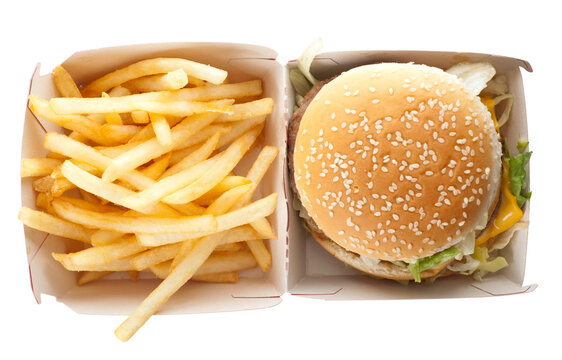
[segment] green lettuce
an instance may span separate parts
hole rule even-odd
[[[448,261],[453,258],[461,252],[455,248],[450,248],[441,252],[428,257],[422,258],[413,263],[410,263],[408,267],[414,278],[414,281],[420,283],[421,281],[421,272],[434,268],[443,263]]]
[[[505,161],[507,162],[509,168],[509,172],[508,174],[510,182],[510,188],[512,193],[516,198],[519,207],[522,208],[525,202],[531,198],[531,192],[523,193],[522,192],[526,187],[526,174],[525,167],[529,161],[532,154],[532,151],[521,153],[513,157],[511,157],[508,146],[506,141],[504,140]]]

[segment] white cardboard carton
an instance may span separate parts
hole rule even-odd
[[[289,215],[289,264],[288,287],[291,294],[324,299],[395,299],[476,297],[514,294],[533,291],[537,285],[523,286],[527,238],[527,230],[517,232],[508,247],[500,253],[511,265],[496,274],[489,274],[483,282],[474,281],[471,277],[455,276],[439,279],[432,285],[411,283],[408,287],[392,281],[377,281],[347,266],[322,249],[300,224],[299,214],[291,208]],[[515,100],[510,119],[503,129],[505,136],[509,141],[510,148],[514,149],[519,136],[527,137],[527,125],[524,94],[520,68],[532,71],[530,64],[525,61],[512,58],[482,54],[420,51],[354,51],[319,54],[312,65],[311,72],[319,79],[325,79],[357,66],[365,64],[381,62],[411,62],[439,67],[445,69],[462,61],[474,62],[485,61],[490,62],[496,69],[498,74],[506,74],[510,87],[510,91],[514,94]],[[525,207],[523,221],[529,221],[529,202]],[[289,107],[291,110],[293,95],[289,86]],[[288,68],[296,67],[296,63],[289,63]]]
[[[523,286],[527,232],[519,231],[502,255],[508,259],[510,267],[490,276],[483,282],[476,282],[469,278],[460,276],[441,279],[431,286],[403,286],[391,281],[378,281],[347,267],[320,248],[301,226],[298,216],[290,205],[293,196],[289,188],[285,157],[287,123],[293,108],[293,92],[288,80],[288,69],[295,66],[295,62],[284,65],[276,61],[277,52],[261,46],[224,43],[163,43],[109,48],[78,52],[62,63],[79,84],[84,84],[109,71],[141,59],[159,56],[182,57],[216,66],[228,70],[230,82],[261,78],[264,85],[264,96],[273,98],[276,105],[266,124],[265,143],[277,146],[282,150],[259,187],[256,196],[277,192],[280,196],[275,214],[269,219],[277,231],[278,241],[269,241],[273,259],[272,268],[264,274],[257,270],[242,272],[238,284],[205,284],[193,282],[181,289],[160,309],[159,313],[199,313],[264,308],[279,304],[283,293],[326,299],[386,299],[464,297],[489,296],[522,293],[534,290],[535,285]],[[51,295],[79,313],[102,314],[129,314],[158,283],[157,279],[143,278],[135,282],[120,277],[97,281],[82,287],[76,286],[77,274],[67,271],[50,256],[52,252],[78,251],[82,246],[74,242],[25,227],[25,235],[32,289],[39,304],[43,293]],[[476,61],[490,61],[500,74],[507,74],[515,102],[507,132],[507,138],[514,142],[522,135],[527,136],[525,105],[520,67],[532,72],[529,63],[518,59],[479,54],[395,51],[332,52],[318,56],[313,64],[312,72],[322,79],[361,64],[384,61],[416,62],[445,68],[461,60]],[[28,108],[25,118],[21,157],[38,157],[46,154],[41,144],[45,132],[59,130],[55,125],[34,116]],[[49,74],[41,76],[39,65],[32,77],[30,92],[44,98],[57,96]],[[35,196],[29,179],[22,179],[22,205],[34,208]],[[240,174],[248,166],[247,162],[240,164]],[[528,219],[530,207],[527,203],[524,219]],[[258,154],[255,148],[250,158]]]

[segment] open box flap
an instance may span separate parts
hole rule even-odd
[[[413,284],[409,288],[392,281],[375,280],[344,264],[320,247],[304,228],[296,211],[291,207],[289,215],[289,263],[288,286],[290,294],[326,299],[379,299],[473,297],[515,294],[533,291],[537,285],[523,286],[527,243],[527,229],[516,232],[509,246],[498,253],[505,257],[510,266],[496,274],[488,274],[484,282],[477,282],[470,277],[456,276],[437,280],[435,284],[428,286]],[[496,69],[498,74],[503,74],[507,77],[510,88],[515,97],[510,120],[502,129],[502,133],[508,140],[510,148],[514,150],[518,139],[527,136],[527,122],[522,78],[520,68],[532,71],[531,65],[526,61],[513,58],[485,54],[450,52],[414,51],[350,51],[325,53],[319,54],[312,63],[311,72],[317,79],[326,79],[358,66],[371,63],[384,62],[411,62],[446,68],[463,61],[473,62],[484,61],[490,62]],[[292,109],[294,105],[294,96],[291,86],[288,84],[288,108]],[[523,221],[528,221],[530,206],[528,201],[524,208]],[[297,66],[294,60],[287,65],[288,70]],[[289,200],[293,195],[288,185]]]
[[[281,302],[281,295],[286,292],[286,241],[287,202],[284,196],[283,177],[286,141],[284,127],[285,122],[284,93],[285,73],[282,65],[275,60],[277,53],[265,47],[240,44],[208,43],[166,43],[117,47],[80,52],[73,55],[63,63],[80,86],[102,74],[141,59],[160,56],[186,58],[214,65],[229,71],[229,82],[235,82],[261,78],[264,86],[264,96],[273,98],[276,105],[264,128],[264,143],[278,147],[281,151],[256,191],[256,199],[274,192],[280,194],[275,214],[268,218],[281,241],[270,241],[270,248],[274,261],[269,271],[262,275],[261,270],[255,269],[241,272],[239,282],[235,284],[216,284],[190,283],[173,296],[160,313],[193,313],[226,311],[261,308],[275,305]],[[43,294],[52,295],[79,313],[106,314],[128,314],[160,281],[153,279],[142,279],[135,283],[129,280],[108,279],[77,287],[76,282],[79,274],[67,271],[50,256],[52,252],[70,252],[82,249],[83,244],[24,227],[32,290],[39,303]],[[42,146],[44,134],[48,131],[60,131],[59,127],[41,118],[36,118],[27,107],[22,148],[22,157],[43,157],[46,153]],[[58,96],[49,73],[41,76],[39,64],[33,74],[29,92],[46,99]],[[32,179],[24,178],[22,182],[22,205],[35,209],[35,195],[32,189]],[[235,169],[235,173],[245,173],[261,149],[255,147]]]

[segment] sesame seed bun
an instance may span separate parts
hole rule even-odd
[[[489,113],[478,97],[464,90],[462,82],[455,76],[433,67],[411,64],[383,63],[355,68],[338,76],[320,89],[303,114],[294,143],[293,172],[295,186],[302,204],[322,232],[343,249],[364,257],[392,261],[396,260],[411,261],[434,254],[453,246],[472,233],[489,213],[497,199],[501,168],[501,147]]]

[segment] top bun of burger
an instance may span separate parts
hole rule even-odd
[[[301,120],[294,144],[293,171],[295,185],[303,205],[321,231],[343,249],[365,257],[391,261],[411,261],[432,255],[453,246],[472,234],[491,210],[497,198],[501,169],[501,146],[489,112],[477,97],[463,89],[463,83],[455,76],[433,67],[412,64],[383,63],[358,67],[343,73],[322,87],[307,107]]]

